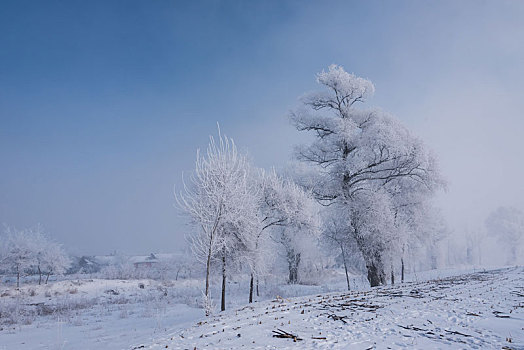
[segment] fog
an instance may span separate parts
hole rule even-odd
[[[185,247],[184,237],[190,229],[175,207],[173,191],[182,185],[182,175],[192,171],[197,148],[204,148],[218,121],[223,132],[234,139],[240,148],[248,151],[255,164],[264,167],[284,167],[302,136],[289,125],[287,115],[302,94],[316,89],[315,74],[333,63],[374,82],[377,94],[366,104],[388,110],[423,139],[438,157],[449,187],[438,198],[455,238],[466,237],[467,232],[483,230],[485,217],[499,205],[514,206],[524,211],[523,113],[524,107],[524,3],[514,1],[368,2],[266,2],[259,4],[217,1],[198,5],[171,3],[82,4],[45,3],[28,8],[13,1],[0,14],[0,86],[0,222],[22,228],[41,223],[49,234],[74,254],[105,254],[116,250],[129,253],[181,250]]]

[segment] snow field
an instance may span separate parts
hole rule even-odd
[[[524,268],[519,267],[444,278],[431,281],[375,288],[368,291],[319,294],[314,296],[289,299],[279,298],[230,311],[202,320],[192,327],[146,347],[150,349],[172,348],[179,349],[236,349],[240,348],[271,349],[299,348],[304,349],[385,349],[389,348],[450,349],[524,349]],[[279,338],[275,332],[282,334],[287,333],[297,337]]]

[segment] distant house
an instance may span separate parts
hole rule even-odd
[[[152,253],[148,256],[135,256],[131,258],[131,260],[135,268],[139,269],[140,268],[151,268],[158,264],[159,262],[158,258]]]

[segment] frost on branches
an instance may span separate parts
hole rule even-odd
[[[301,106],[291,113],[291,121],[298,131],[310,131],[316,138],[311,144],[297,148],[296,155],[299,160],[312,165],[316,168],[314,181],[309,181],[312,192],[317,200],[338,214],[344,220],[347,239],[354,239],[365,260],[370,284],[374,286],[385,283],[386,260],[391,260],[394,252],[402,250],[399,237],[408,233],[401,229],[395,218],[399,211],[396,201],[399,192],[419,191],[427,198],[443,184],[434,158],[425,148],[421,140],[414,136],[392,116],[377,109],[358,109],[358,104],[363,102],[375,92],[372,82],[348,73],[341,66],[331,65],[329,69],[318,74],[317,82],[325,87],[323,91],[306,95],[302,100]]]
[[[206,266],[205,289],[203,303],[208,316],[212,307],[210,292],[210,274],[212,266],[220,265],[222,274],[222,287],[221,310],[225,310],[226,280],[227,273],[235,269],[240,271],[247,269],[250,275],[249,302],[253,301],[254,290],[259,295],[259,279],[275,256],[275,241],[284,248],[288,258],[290,283],[298,282],[298,268],[301,256],[301,245],[309,238],[314,239],[319,227],[316,205],[311,194],[300,187],[290,180],[282,178],[273,170],[268,172],[252,167],[244,154],[239,153],[233,141],[219,134],[217,143],[212,136],[205,156],[198,153],[195,170],[190,182],[176,198],[180,207],[190,218],[194,228],[189,236],[194,256]]]
[[[237,262],[243,259],[249,259],[249,244],[257,228],[256,207],[256,191],[250,178],[250,169],[248,161],[245,155],[239,153],[233,141],[219,134],[217,143],[212,136],[205,155],[197,154],[196,167],[189,184],[185,185],[183,193],[177,196],[178,203],[181,208],[190,218],[196,230],[189,236],[193,252],[197,259],[206,265],[206,276],[204,297],[209,304],[209,280],[212,262],[220,262],[222,271],[222,292],[221,309],[225,311],[225,293],[227,269],[226,261]]]
[[[285,179],[277,175],[275,170],[263,175],[263,189],[260,207],[260,215],[263,230],[270,228],[273,241],[278,242],[284,249],[289,271],[289,282],[293,284],[299,282],[298,271],[301,260],[302,251],[305,245],[313,245],[318,237],[320,230],[319,214],[312,196],[310,192],[305,190],[290,179]]]
[[[61,245],[48,239],[44,234],[41,226],[37,226],[33,228],[23,230],[19,230],[9,227],[5,227],[4,234],[0,239],[0,270],[15,275],[17,279],[17,289],[20,284],[20,278],[25,275],[39,274],[39,284],[41,284],[43,275],[46,277],[45,283],[47,284],[50,275],[59,275],[65,273],[71,262]]]

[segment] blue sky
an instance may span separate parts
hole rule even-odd
[[[300,136],[289,125],[286,115],[304,92],[316,89],[314,74],[334,62],[375,82],[377,93],[369,103],[390,111],[423,137],[439,156],[451,189],[439,199],[457,233],[466,226],[481,225],[486,214],[497,205],[516,205],[524,209],[524,187],[519,182],[524,174],[521,155],[524,101],[524,3],[516,1],[317,1],[45,1],[0,1],[0,221],[20,228],[41,222],[52,236],[77,253],[173,251],[181,248],[187,228],[174,207],[173,186],[180,185],[182,172],[192,171],[196,149],[204,147],[219,121],[223,131],[249,152],[258,166],[284,166]]]

